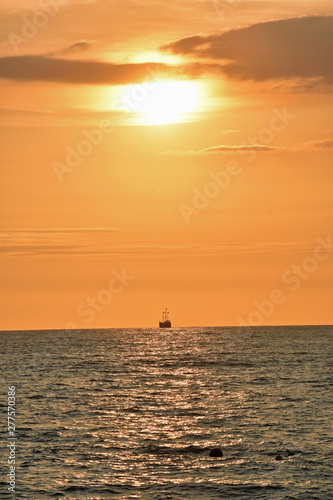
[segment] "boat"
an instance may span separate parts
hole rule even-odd
[[[162,328],[171,328],[171,321],[169,319],[169,313],[167,309],[166,308],[164,312],[163,310],[163,314],[162,321],[159,322],[159,327]]]

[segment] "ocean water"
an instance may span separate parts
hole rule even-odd
[[[332,435],[332,352],[333,326],[309,327],[299,327],[139,329],[88,330],[79,332],[52,331],[0,332],[1,370],[1,435],[2,447],[0,499],[82,499],[207,500],[211,499],[328,500],[333,499],[332,484],[333,440]],[[16,492],[9,492],[6,475],[9,471],[7,440],[7,387],[14,385],[16,394],[16,459],[15,470]],[[222,449],[224,458],[211,458],[208,453],[214,446]]]

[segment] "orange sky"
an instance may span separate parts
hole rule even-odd
[[[1,35],[0,40],[1,194],[1,329],[82,328],[156,326],[163,309],[168,306],[174,326],[209,325],[332,324],[333,245],[332,161],[333,149],[333,10],[331,1],[285,1],[155,0],[83,0],[2,0],[0,8]]]

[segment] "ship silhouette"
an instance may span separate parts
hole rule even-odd
[[[169,313],[167,309],[166,308],[164,312],[163,310],[163,314],[162,321],[159,322],[159,327],[162,328],[171,328],[171,321],[169,319]]]

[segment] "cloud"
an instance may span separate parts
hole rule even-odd
[[[319,91],[327,92],[333,89],[333,16],[311,16],[259,23],[240,28],[235,28],[212,35],[196,35],[184,38],[162,48],[177,54],[193,56],[197,59],[178,66],[173,66],[156,62],[117,64],[93,60],[68,60],[66,56],[87,51],[96,42],[84,39],[74,41],[59,50],[48,55],[38,55],[10,56],[0,58],[0,78],[17,81],[37,81],[76,84],[116,85],[138,83],[152,79],[152,73],[158,73],[158,78],[198,78],[205,74],[225,75],[235,79],[262,81],[273,79],[284,79],[294,85],[289,90],[297,92]]]
[[[158,256],[172,256],[215,255],[242,253],[255,253],[285,251],[299,244],[291,244],[286,246],[277,242],[260,242],[253,244],[242,241],[230,243],[210,245],[206,243],[181,243],[175,240],[164,243],[157,239],[133,239],[130,234],[113,228],[52,228],[50,229],[26,229],[0,230],[0,238],[4,242],[0,247],[0,259],[3,258],[62,257],[66,258],[80,256],[105,258],[114,257],[122,259]]]
[[[333,83],[333,16],[310,16],[258,23],[250,26],[234,28],[215,35],[196,35],[184,38],[162,47],[162,49],[177,54],[193,56],[200,59],[220,60],[221,70],[229,77],[236,79],[262,81],[272,79],[313,78],[319,78],[328,83]]]
[[[203,155],[208,154],[229,153],[238,153],[240,154],[250,152],[263,152],[274,153],[283,152],[287,150],[287,149],[283,147],[262,145],[258,144],[259,145],[235,145],[231,146],[225,145],[219,145],[207,148],[200,150],[178,151],[167,151],[163,153],[164,155],[181,156]]]
[[[155,255],[186,255],[195,252],[202,252],[206,245],[199,246],[175,241],[164,243],[158,240],[134,239],[124,231],[113,228],[63,228],[33,229],[4,229],[0,231],[0,258],[5,257],[28,257],[55,256],[59,257],[78,256],[89,256],[132,258],[145,257]]]
[[[221,145],[208,148],[195,152],[196,154],[212,153],[249,152],[271,152],[275,153],[282,152],[316,152],[333,151],[333,139],[325,139],[323,140],[312,140],[299,144],[297,144],[291,147],[271,146],[263,145],[241,145],[231,146]]]
[[[269,88],[265,87],[259,90],[262,92],[273,91],[275,92],[290,93],[304,94],[309,92],[322,94],[333,93],[333,81],[330,83],[324,82],[322,78],[314,78],[302,79],[298,78],[296,79],[291,79],[283,81],[274,82]]]
[[[233,134],[238,133],[241,131],[237,129],[228,129],[221,132],[222,137],[223,136],[229,135]]]
[[[328,139],[324,140],[313,140],[303,143],[294,146],[293,150],[297,152],[319,152],[332,151],[333,149],[333,139]]]
[[[90,252],[99,253],[105,253],[107,248],[115,241],[116,237],[121,231],[115,228],[44,228],[38,229],[34,228],[22,229],[2,229],[0,232],[0,243],[1,241],[0,255],[44,255],[51,254],[55,255],[72,254],[89,254]]]
[[[116,228],[104,228],[95,227],[91,228],[47,228],[49,229],[44,228],[38,229],[34,228],[22,229],[3,229],[0,233],[0,239],[5,235],[10,234],[44,234],[44,235],[57,233],[59,234],[66,233],[89,233],[102,232],[100,233],[106,232],[106,233],[118,231]]]
[[[219,145],[213,147],[207,148],[202,151],[205,153],[209,153],[232,152],[251,152],[255,151],[274,152],[284,150],[284,148],[264,145],[241,145],[231,146],[223,145]]]
[[[37,125],[43,127],[54,127],[63,126],[65,123],[69,126],[81,126],[95,126],[99,127],[102,121],[106,119],[116,125],[123,122],[126,110],[122,109],[101,111],[87,110],[72,108],[57,109],[51,106],[45,109],[24,109],[16,108],[8,109],[0,107],[0,121],[2,125],[8,127],[23,126],[32,127]],[[116,101],[115,105],[119,105]]]
[[[6,57],[0,58],[0,78],[18,81],[38,81],[77,84],[98,84],[102,85],[106,84],[113,85],[139,83],[156,78],[160,78],[170,76],[174,76],[179,72],[175,69],[165,64],[159,63],[123,64],[115,64],[106,62],[92,61],[57,59],[51,57],[26,55],[27,56]]]
[[[333,151],[333,139],[323,139],[321,140],[312,140],[289,147],[263,145],[259,144],[249,145],[219,145],[199,150],[175,151],[170,150],[163,153],[163,155],[178,156],[199,156],[209,154],[225,154],[236,153],[240,154],[254,152],[277,153],[287,152],[290,153],[313,152],[318,152]],[[329,132],[325,133],[329,135]]]
[[[49,54],[50,55],[54,56],[55,54],[56,56],[63,55],[70,55],[74,53],[83,52],[84,52],[90,49],[96,42],[95,40],[89,40],[81,39],[83,40],[78,40],[67,44],[63,47],[57,51],[55,51]]]

